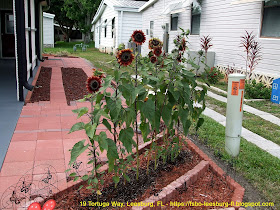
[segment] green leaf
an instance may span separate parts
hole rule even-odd
[[[112,178],[115,184],[119,183],[120,178],[117,176],[113,176],[113,178]]]
[[[105,151],[103,150],[108,150],[108,144],[106,138],[107,140],[107,136],[105,132],[103,131],[101,132],[100,133],[98,137],[98,141],[101,152]]]
[[[72,173],[68,176],[72,177],[75,177],[76,175],[75,171],[74,173]]]
[[[102,93],[98,93],[96,97],[96,103],[101,103],[99,102],[103,99],[104,95]]]
[[[106,97],[106,102],[107,106],[110,111],[110,115],[112,120],[114,121],[118,120],[118,117],[121,110],[121,103],[122,103],[120,98],[117,98],[116,100],[109,97]]]
[[[80,178],[84,181],[88,180],[89,176],[87,175],[85,175]]]
[[[134,132],[132,128],[130,126],[129,128],[123,129],[121,130],[119,135],[119,139],[123,144],[128,152],[132,152],[132,145],[136,145],[135,141],[133,140]]]
[[[140,127],[141,132],[143,137],[144,142],[147,142],[147,137],[150,132],[150,130],[149,123],[141,122]]]
[[[120,77],[120,71],[119,70],[115,70],[114,73],[114,79],[117,83],[119,81]]]
[[[80,178],[78,177],[79,176],[75,177],[73,181],[75,182],[76,181]]]
[[[103,83],[101,88],[99,90],[100,92],[107,89],[111,84],[112,78],[113,80],[112,76],[108,75],[107,74],[106,78],[103,79],[104,83]]]
[[[88,108],[87,107],[83,107],[75,110],[72,110],[73,113],[77,113],[78,114],[78,118],[79,118],[85,114],[89,113],[88,112]]]
[[[167,104],[163,107],[162,114],[162,118],[166,125],[168,125],[171,117],[172,111],[172,105],[169,103]]]
[[[84,185],[80,185],[80,188],[79,186],[78,191],[82,189]]]
[[[72,132],[81,130],[85,128],[85,124],[83,122],[79,122],[75,124],[74,124],[70,130],[69,133],[73,133]]]
[[[112,133],[111,128],[111,126],[107,120],[108,119],[103,118],[103,123],[102,121],[103,125],[105,125],[108,130]]]
[[[196,132],[199,128],[200,127],[202,126],[204,122],[204,118],[199,118],[199,119],[196,126]]]
[[[96,184],[98,183],[98,179],[96,177],[91,181]]]
[[[96,123],[92,124],[90,123],[92,122],[90,122],[86,124],[85,127],[86,133],[89,138],[92,139],[95,133],[97,125]]]
[[[107,138],[106,141],[107,139],[108,148],[107,152],[107,156],[109,163],[109,172],[111,172],[112,171],[114,167],[114,163],[115,159],[118,159],[119,158],[118,153],[117,147],[115,143],[112,139]]]
[[[130,182],[130,179],[128,175],[124,174],[123,173],[124,178],[129,182]]]
[[[77,142],[73,147],[71,151],[71,159],[69,163],[71,166],[73,162],[76,161],[77,157],[81,154],[88,148],[89,144],[88,144],[84,146],[85,140],[84,140]]]
[[[183,127],[184,135],[187,135],[189,131],[189,129],[191,125],[191,121],[189,120],[187,120],[187,121],[183,123]]]
[[[135,111],[134,107],[129,107],[125,109],[124,116],[124,120],[126,123],[126,125],[128,128],[135,119]]]
[[[140,108],[141,111],[145,117],[149,120],[151,124],[154,123],[155,111],[155,106],[154,102],[150,99],[147,100],[147,101],[143,103],[143,104]]]

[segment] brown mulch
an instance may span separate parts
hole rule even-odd
[[[87,87],[86,89],[87,74],[80,68],[61,68],[62,74],[63,84],[67,102],[68,105],[70,105],[70,101],[73,101],[81,99],[86,95],[88,94]]]
[[[29,102],[32,103],[42,101],[50,101],[50,84],[52,72],[52,68],[48,67],[41,67],[40,73],[39,75],[30,100]]]

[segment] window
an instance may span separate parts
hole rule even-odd
[[[106,37],[107,33],[107,18],[104,22],[105,26],[104,31],[104,37]]]
[[[194,35],[199,35],[200,33],[200,22],[201,12],[201,8],[200,4],[196,1],[198,0],[194,0],[192,5],[191,16],[191,34]]]
[[[177,31],[178,25],[178,14],[172,14],[171,17],[171,31]]]
[[[154,23],[154,21],[150,21],[150,37],[153,37]]]
[[[112,20],[112,38],[114,38],[114,34],[115,24],[115,16]]]
[[[6,25],[5,32],[7,34],[14,34],[14,18],[12,14],[6,14],[5,17],[6,21]]]
[[[262,25],[261,32],[261,36],[264,37],[280,37],[280,2],[276,0],[270,0],[272,1],[268,1],[264,2]]]

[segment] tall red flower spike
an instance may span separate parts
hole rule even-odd
[[[131,37],[134,43],[138,44],[136,45],[141,45],[145,42],[146,38],[145,35],[142,30],[135,30],[132,35]]]

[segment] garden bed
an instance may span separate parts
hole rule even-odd
[[[80,68],[61,68],[63,83],[67,104],[70,105],[70,102],[73,101],[81,99],[86,95],[88,94],[88,92],[86,88],[87,74]]]
[[[160,201],[163,208],[177,208],[182,201],[187,205],[193,205],[189,202],[217,202],[219,203],[235,201],[242,201],[244,189],[230,178],[225,176],[225,173],[191,142],[188,139],[188,147],[184,146],[183,152],[178,156],[174,162],[169,160],[165,165],[161,160],[156,170],[154,170],[154,162],[150,161],[149,175],[146,174],[146,164],[147,158],[144,153],[149,144],[145,144],[140,150],[141,154],[140,158],[141,162],[141,168],[138,182],[136,179],[134,170],[129,174],[131,180],[125,184],[122,178],[116,189],[112,179],[112,175],[106,175],[104,187],[102,190],[102,194],[99,199],[99,204],[97,202],[96,196],[91,193],[91,191],[83,188],[79,191],[78,189],[81,184],[86,184],[83,182],[79,183],[53,196],[57,203],[57,209],[92,209],[94,205],[108,205],[107,209],[111,208],[115,209],[117,207],[112,207],[112,201],[124,206],[121,208],[130,209],[133,205],[145,202],[155,206]],[[185,206],[184,209],[193,209],[194,206]],[[101,169],[107,171],[108,166],[104,165]],[[205,207],[195,207],[194,209],[205,209]],[[99,206],[94,208],[104,208]]]
[[[42,101],[50,101],[50,84],[52,72],[52,68],[48,67],[41,67],[38,78],[36,82],[36,84],[32,92],[32,94],[29,100],[25,101],[28,103],[32,103]]]

